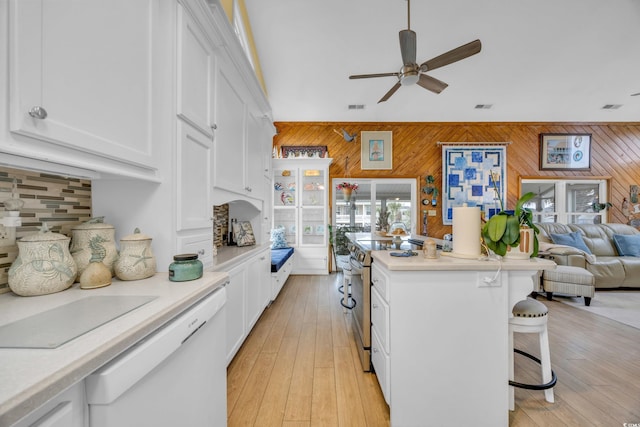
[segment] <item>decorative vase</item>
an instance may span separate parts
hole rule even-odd
[[[350,201],[352,193],[352,189],[350,188],[343,188],[342,191],[344,200],[346,201]]]
[[[137,227],[133,234],[124,237],[120,239],[120,254],[114,265],[115,275],[122,280],[138,280],[147,278],[153,276],[156,272],[156,260],[151,247],[152,238],[142,233]]]
[[[513,247],[509,246],[505,255],[505,258],[512,259],[529,259],[533,253],[534,249],[534,230],[528,227],[520,227],[520,242],[517,247]]]
[[[72,228],[72,238],[70,251],[76,263],[78,270],[78,279],[88,266],[92,257],[94,251],[104,251],[104,256],[102,261],[111,272],[113,277],[113,265],[118,256],[117,249],[115,243],[115,231],[114,226],[104,223],[104,217],[95,217],[78,226]]]
[[[61,234],[50,232],[45,223],[40,232],[25,237],[17,242],[19,252],[17,257],[10,267],[8,274],[8,284],[11,290],[18,295],[25,296],[43,295],[58,292],[69,288],[74,282],[77,272],[76,264],[69,251],[69,238]]]

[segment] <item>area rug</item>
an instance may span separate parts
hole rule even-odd
[[[564,303],[569,305],[619,322],[640,329],[640,291],[630,291],[612,290],[602,291],[596,290],[595,296],[591,301],[590,306],[584,306],[584,298],[580,297],[567,297],[560,295],[554,295],[554,300]]]

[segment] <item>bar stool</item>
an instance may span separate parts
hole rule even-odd
[[[547,327],[547,318],[548,310],[545,305],[531,298],[516,303],[512,311],[513,317],[509,319],[509,347],[511,351],[509,353],[509,409],[514,411],[514,387],[523,388],[533,390],[544,390],[545,394],[545,400],[550,403],[554,402],[553,388],[557,381],[556,373],[551,369],[550,356]],[[542,371],[542,378],[543,384],[538,385],[518,383],[514,381],[514,352],[523,355],[535,361],[541,365]],[[521,350],[514,348],[514,332],[523,333],[538,333],[541,358],[539,359]]]
[[[343,284],[340,290],[343,294],[343,297],[341,303],[343,307],[343,311],[347,313],[347,309],[352,309],[353,307],[352,303],[349,299],[350,295],[350,288],[352,272],[349,255],[343,256],[339,255],[337,261],[338,266],[342,269],[343,277]]]

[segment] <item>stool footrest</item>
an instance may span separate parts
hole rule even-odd
[[[551,370],[552,379],[548,383],[539,385],[535,384],[529,384],[521,383],[509,380],[509,385],[520,388],[531,390],[546,390],[554,387],[557,381],[557,377],[554,371]],[[523,355],[541,365],[541,360],[530,354],[518,349],[514,348],[514,352]]]

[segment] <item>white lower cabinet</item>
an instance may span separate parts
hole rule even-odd
[[[389,335],[390,327],[390,315],[389,304],[383,296],[386,286],[383,287],[383,294],[380,291],[380,285],[386,285],[387,281],[385,276],[378,270],[375,265],[372,268],[371,309],[372,334],[371,353],[372,363],[380,386],[386,402],[391,405],[390,380],[390,339]]]
[[[229,283],[227,287],[226,320],[226,343],[227,365],[229,364],[244,341],[246,332],[245,316],[246,310],[246,303],[245,299],[246,291],[246,267],[244,264],[234,268],[229,271]]]
[[[227,285],[226,319],[227,335],[226,347],[227,353],[227,364],[229,364],[239,349],[269,302],[271,293],[271,281],[269,247],[266,246],[256,254],[248,256],[245,260],[228,270],[230,284]]]
[[[255,324],[270,300],[270,275],[266,276],[270,270],[270,261],[269,252],[265,251],[253,258],[249,263],[247,270],[247,281],[246,285],[247,299],[247,327],[249,331]]]
[[[373,367],[385,400],[389,405],[391,404],[390,393],[390,356],[384,349],[375,327],[372,330],[371,355]]]
[[[84,381],[81,381],[57,396],[35,411],[13,425],[13,427],[84,427],[88,425],[87,416],[88,408],[85,395]]]

